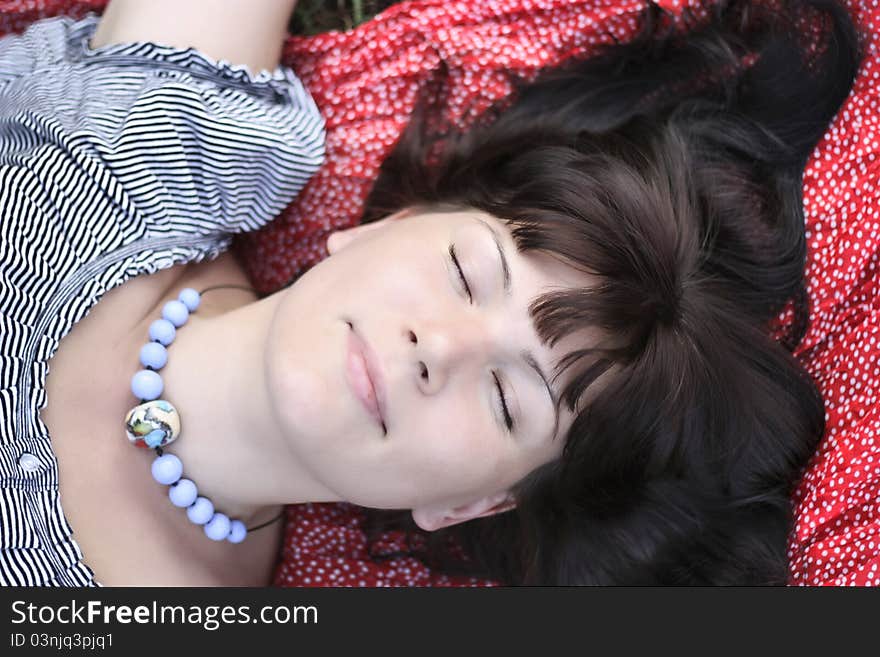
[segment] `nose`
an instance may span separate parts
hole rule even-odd
[[[408,337],[414,348],[418,386],[427,394],[432,394],[442,389],[457,371],[468,368],[479,368],[485,362],[493,341],[490,329],[485,321],[458,316],[441,320],[424,321],[410,326]]]

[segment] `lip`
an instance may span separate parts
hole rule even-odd
[[[384,382],[375,354],[365,340],[358,335],[354,328],[350,325],[346,363],[346,374],[350,388],[366,409],[385,430],[386,415]]]

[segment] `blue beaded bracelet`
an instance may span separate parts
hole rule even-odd
[[[125,421],[128,438],[132,444],[156,450],[157,456],[151,467],[152,476],[160,484],[169,486],[168,495],[173,505],[185,509],[190,522],[203,526],[207,537],[216,541],[242,542],[249,533],[243,522],[216,511],[212,502],[199,494],[195,483],[182,477],[184,468],[180,458],[162,450],[180,435],[180,419],[176,408],[166,400],[160,398],[165,387],[158,371],[167,364],[168,356],[167,347],[174,341],[176,330],[186,323],[190,314],[200,306],[200,293],[191,288],[185,288],[179,295],[178,300],[170,301],[163,306],[162,318],[153,322],[149,329],[150,341],[140,349],[140,361],[144,368],[134,375],[131,382],[132,394],[142,402],[130,410]],[[278,517],[251,530],[257,529],[277,520]]]

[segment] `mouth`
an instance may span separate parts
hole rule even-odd
[[[351,323],[347,322],[350,329],[348,340],[346,364],[346,374],[349,385],[352,391],[361,402],[365,409],[376,421],[382,429],[383,434],[387,434],[385,404],[385,394],[384,383],[375,353],[366,342],[355,330]]]

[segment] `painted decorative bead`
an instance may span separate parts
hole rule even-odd
[[[162,311],[162,317],[170,322],[177,328],[183,326],[189,318],[189,311],[187,307],[182,301],[177,300],[173,300],[164,304]]]
[[[135,397],[144,400],[154,400],[161,396],[164,389],[164,384],[161,377],[157,372],[150,370],[140,370],[132,377],[131,384],[131,390]]]
[[[151,467],[151,471],[154,479],[160,484],[169,485],[176,483],[181,477],[183,469],[182,463],[178,457],[172,454],[164,454],[154,459]]]
[[[181,479],[169,487],[169,498],[174,505],[181,508],[186,508],[192,505],[198,497],[198,493],[196,485],[190,479]]]
[[[204,527],[205,534],[213,540],[218,541],[224,540],[229,536],[231,523],[229,518],[225,514],[219,513],[215,513],[208,523]]]
[[[214,506],[206,497],[198,497],[192,505],[187,510],[188,517],[191,522],[198,525],[203,525],[212,519],[214,512]]]
[[[140,354],[140,361],[143,366],[155,370],[159,370],[167,364],[168,356],[166,348],[161,344],[157,342],[148,342],[141,347]]]
[[[241,543],[245,538],[247,534],[246,526],[239,520],[233,520],[230,524],[230,531],[227,540],[232,543]]]
[[[158,399],[140,404],[131,409],[125,419],[126,431],[129,441],[136,445],[142,444],[152,448],[164,447],[173,442],[180,435],[181,427],[179,415],[175,407],[165,400]]]
[[[200,295],[194,288],[184,288],[179,295],[179,300],[184,303],[187,308],[190,312],[196,311],[200,304]]]
[[[151,323],[149,330],[149,336],[151,340],[158,342],[167,347],[172,343],[176,335],[176,330],[173,324],[166,319],[158,319]]]

